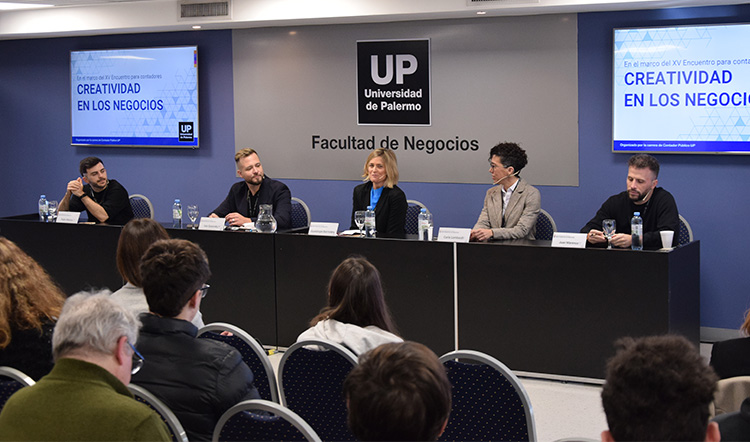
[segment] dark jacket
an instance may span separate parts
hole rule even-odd
[[[253,374],[244,362],[237,350],[226,344],[206,339],[196,339],[197,328],[188,321],[161,317],[147,313],[140,316],[143,325],[136,346],[144,357],[144,367],[133,376],[131,382],[144,387],[165,403],[175,414],[185,429],[190,441],[210,441],[215,426],[222,414],[232,406],[243,400],[261,398],[253,384]]]
[[[54,365],[52,357],[52,345],[51,341],[55,323],[46,319],[42,324],[42,332],[34,328],[22,330],[11,327],[11,343],[5,348],[0,350],[0,366],[7,366],[18,369],[36,381],[51,371]]]
[[[273,204],[273,215],[277,222],[277,230],[289,230],[291,227],[291,192],[285,184],[265,176],[257,193],[258,199],[257,205]],[[225,217],[228,213],[237,212],[246,217],[250,215],[248,199],[248,188],[246,182],[242,181],[234,184],[231,188],[225,200],[212,212],[220,217]],[[255,214],[251,217],[255,222],[258,210],[254,210]]]
[[[405,238],[405,221],[408,204],[404,193],[397,185],[392,188],[384,187],[381,195],[375,208],[376,216],[376,232],[379,237]],[[355,187],[353,193],[353,207],[351,217],[351,224],[350,229],[356,229],[357,227],[354,221],[354,211],[366,210],[370,202],[370,193],[372,189],[372,183],[368,181]]]
[[[723,379],[738,376],[750,376],[750,337],[732,339],[713,343],[710,363],[719,377]]]

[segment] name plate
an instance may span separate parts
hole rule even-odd
[[[204,230],[223,231],[225,223],[225,218],[217,218],[201,217],[198,230]]]
[[[308,235],[327,236],[337,236],[338,229],[339,223],[317,222],[311,222],[309,228]]]
[[[585,233],[576,233],[554,232],[551,247],[572,248],[586,248],[587,234]]]
[[[56,222],[58,223],[77,224],[79,220],[81,212],[59,211]]]
[[[464,243],[468,243],[471,233],[471,229],[467,228],[459,228],[441,227],[439,230],[437,241],[448,242]]]

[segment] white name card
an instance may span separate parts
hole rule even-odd
[[[586,248],[587,233],[574,233],[558,232],[554,232],[551,247],[572,248]]]
[[[81,212],[59,211],[56,222],[58,223],[77,224],[79,220]]]
[[[459,228],[441,227],[439,230],[437,241],[448,242],[465,243],[469,242],[470,235],[472,230],[468,228]]]
[[[308,233],[309,235],[328,236],[337,236],[338,229],[339,223],[317,222],[311,222]]]
[[[225,218],[217,218],[201,217],[199,225],[199,230],[204,230],[223,231],[225,223]]]

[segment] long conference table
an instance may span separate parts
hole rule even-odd
[[[405,339],[423,342],[439,355],[458,348],[478,350],[492,355],[517,372],[561,379],[603,380],[606,361],[614,352],[613,343],[617,338],[678,332],[697,344],[699,340],[700,245],[697,241],[669,251],[646,251],[555,248],[547,241],[517,241],[498,243],[471,243],[423,242],[412,240],[312,236],[288,233],[263,234],[234,231],[218,232],[167,228],[171,237],[193,240],[207,252],[212,273],[210,291],[201,308],[205,322],[229,322],[241,327],[267,345],[290,346],[325,304],[327,283],[333,269],[349,255],[366,256],[381,272],[388,304],[394,315],[400,333]],[[115,291],[124,283],[116,270],[115,253],[121,226],[52,224],[39,222],[27,215],[0,219],[0,234],[12,240],[44,266],[68,295],[87,289],[108,288]]]

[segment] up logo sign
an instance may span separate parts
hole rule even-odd
[[[429,39],[411,40],[357,41],[357,50],[358,125],[431,125],[430,62]]]

